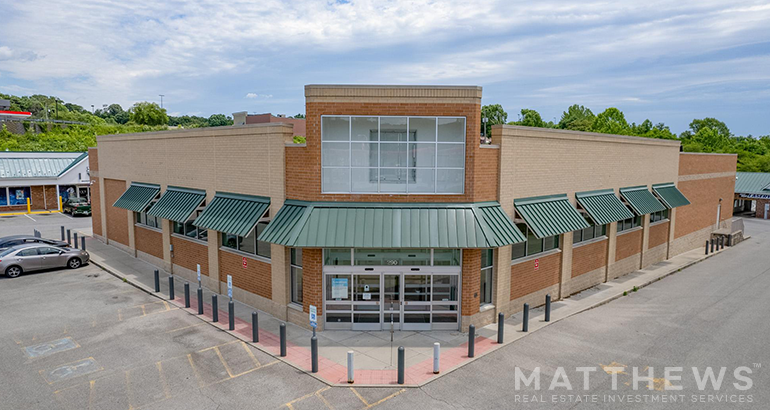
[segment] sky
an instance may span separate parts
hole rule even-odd
[[[695,118],[715,117],[725,122],[736,135],[769,135],[770,123],[770,2],[737,0],[619,1],[462,1],[378,0],[356,1],[268,0],[248,1],[0,0],[0,92],[17,95],[47,94],[90,108],[118,102],[126,109],[138,101],[161,101],[171,115],[203,115],[242,111],[293,115],[304,112],[304,84],[405,84],[478,85],[483,87],[483,104],[501,104],[515,121],[521,108],[537,109],[545,120],[557,121],[569,104],[582,104],[598,113],[611,106],[623,110],[629,122],[663,122],[678,134]]]

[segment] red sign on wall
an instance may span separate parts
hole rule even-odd
[[[246,257],[243,257],[242,260],[242,264],[243,268],[247,268],[247,261]]]
[[[534,270],[538,270],[539,268],[539,259],[535,259],[534,262]]]

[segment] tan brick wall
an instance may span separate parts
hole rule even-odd
[[[110,241],[114,241],[126,246],[129,244],[128,235],[128,227],[127,210],[118,208],[112,206],[117,200],[126,190],[126,180],[104,179],[105,195],[105,204],[107,221],[108,227],[107,232],[107,236]]]
[[[323,258],[321,249],[315,249],[305,248],[302,253],[303,275],[303,308],[306,313],[309,313],[309,305],[317,306],[318,311],[318,315],[322,315],[323,299],[322,291],[323,271]]]
[[[655,247],[651,247],[643,253],[643,262],[641,266],[645,268],[653,264],[667,259],[666,258],[668,247],[666,242]]]
[[[529,294],[546,288],[550,286],[559,284],[560,280],[561,262],[561,252],[557,252],[537,259],[539,262],[539,268],[535,271],[535,260],[528,260],[511,266],[511,301],[525,296]]]
[[[233,285],[239,288],[266,298],[270,300],[272,296],[271,269],[271,264],[255,258],[246,257],[247,263],[247,267],[243,268],[243,255],[219,249],[219,263],[220,281],[227,282],[227,275],[232,275]]]
[[[135,233],[135,242],[136,250],[140,251],[160,259],[163,260],[163,251],[162,232],[157,231],[143,227],[139,225],[134,225]]]
[[[170,242],[173,247],[173,252],[172,263],[194,272],[197,272],[197,265],[200,264],[202,275],[208,275],[209,270],[208,257],[208,249],[207,245],[178,237],[172,234]],[[110,226],[108,233],[112,227]]]
[[[621,233],[617,236],[617,240],[615,260],[620,261],[634,255],[641,253],[643,232],[642,229],[638,229],[632,232]]]
[[[608,276],[609,280],[611,280],[624,275],[635,271],[640,269],[641,263],[641,253],[638,253],[621,260],[617,260],[609,267]]]
[[[462,302],[461,311],[463,316],[468,316],[473,315],[479,312],[480,273],[481,267],[481,250],[477,249],[464,249],[462,252],[462,273],[461,277],[462,283]]]
[[[603,283],[606,275],[606,271],[604,267],[602,267],[573,278],[568,282],[568,288],[563,292],[565,297],[597,285]]]
[[[584,274],[606,266],[608,242],[607,238],[596,242],[580,246],[573,246],[572,255],[572,279]]]
[[[94,171],[99,171],[98,153],[98,149],[95,147],[90,147],[89,149],[88,147],[89,166],[89,170],[90,170],[92,174]]]
[[[669,230],[670,223],[667,221],[654,224],[655,225],[650,225],[649,232],[649,243],[648,248],[650,249],[666,243],[668,242]]]
[[[92,225],[93,233],[99,236],[103,236],[104,234],[102,230],[102,208],[99,183],[99,178],[95,177],[91,177],[91,195],[92,217]]]

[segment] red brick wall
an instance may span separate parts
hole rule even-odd
[[[479,303],[481,259],[481,249],[462,249],[462,304],[461,311],[464,316],[469,316],[479,312]]]
[[[622,233],[617,236],[616,253],[615,261],[619,261],[631,256],[641,253],[643,233],[642,228],[635,231],[627,233]]]
[[[124,180],[104,179],[106,216],[107,224],[107,233],[108,239],[119,243],[128,246],[128,231],[127,210],[121,208],[117,208],[112,206],[117,200],[126,190],[126,183]]]
[[[530,260],[516,264],[511,267],[511,301],[559,283],[560,282],[561,262],[561,253],[558,252],[538,259],[540,267],[535,271],[535,260]]]
[[[99,170],[98,159],[98,149],[95,147],[90,147],[92,148],[88,148],[89,166],[89,170],[93,172],[93,171],[97,171]]]
[[[135,245],[137,250],[161,259],[163,259],[163,248],[162,233],[154,230],[135,225]]]
[[[243,256],[229,251],[219,250],[219,273],[221,282],[226,282],[227,275],[232,275],[233,285],[237,287],[266,298],[272,299],[272,283],[271,264],[250,257],[246,257],[247,263],[247,267],[243,268]]]
[[[605,239],[597,242],[573,248],[572,265],[572,276],[573,278],[600,268],[606,266],[608,247],[608,240]]]
[[[668,241],[669,227],[669,222],[663,222],[650,226],[648,249],[664,244]]]
[[[91,179],[92,183],[91,187],[92,225],[93,233],[100,236],[103,236],[101,213],[101,205],[100,188],[99,179],[92,177]]]
[[[767,204],[770,200],[762,199],[757,199],[756,202],[756,206],[755,217],[757,218],[764,219],[765,217],[765,204]],[[769,213],[768,218],[770,218],[770,214]]]
[[[195,272],[197,271],[197,264],[201,265],[201,273],[208,276],[208,249],[207,245],[190,240],[185,239],[172,235],[171,238],[171,243],[173,246],[172,263]]]
[[[58,209],[58,194],[56,190],[56,186],[52,186],[48,185],[50,186],[45,186],[46,209],[53,210]]]
[[[30,194],[31,210],[41,210],[45,209],[44,190],[44,186],[32,186],[30,189]]]
[[[303,307],[305,312],[309,313],[309,305],[317,306],[319,315],[321,314],[323,303],[322,287],[323,275],[322,270],[323,264],[322,249],[316,249],[304,248],[302,252],[303,276]]]
[[[732,175],[713,178],[688,180],[680,178],[677,188],[690,200],[691,204],[677,208],[674,230],[674,237],[678,238],[693,232],[716,225],[717,213],[720,198],[723,198],[720,218],[720,222],[732,218],[735,175],[737,160],[737,155],[712,154],[694,154],[680,153],[679,172],[680,177],[701,174],[710,174],[731,173]]]
[[[306,200],[380,202],[462,202],[488,201],[497,199],[497,160],[498,150],[479,148],[480,104],[374,103],[306,103],[306,134],[307,146],[288,150],[286,154],[286,196],[290,199]],[[350,195],[346,194],[321,194],[321,115],[382,115],[405,116],[413,115],[458,116],[466,116],[466,150],[465,193],[461,195],[411,195],[377,194]]]

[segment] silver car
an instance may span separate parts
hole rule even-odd
[[[25,244],[11,247],[10,248],[0,249],[0,272],[4,272],[8,277],[13,278],[18,277],[24,272],[67,267],[73,269],[78,268],[88,261],[90,257],[88,252],[78,249],[62,247],[58,247],[42,244]]]

